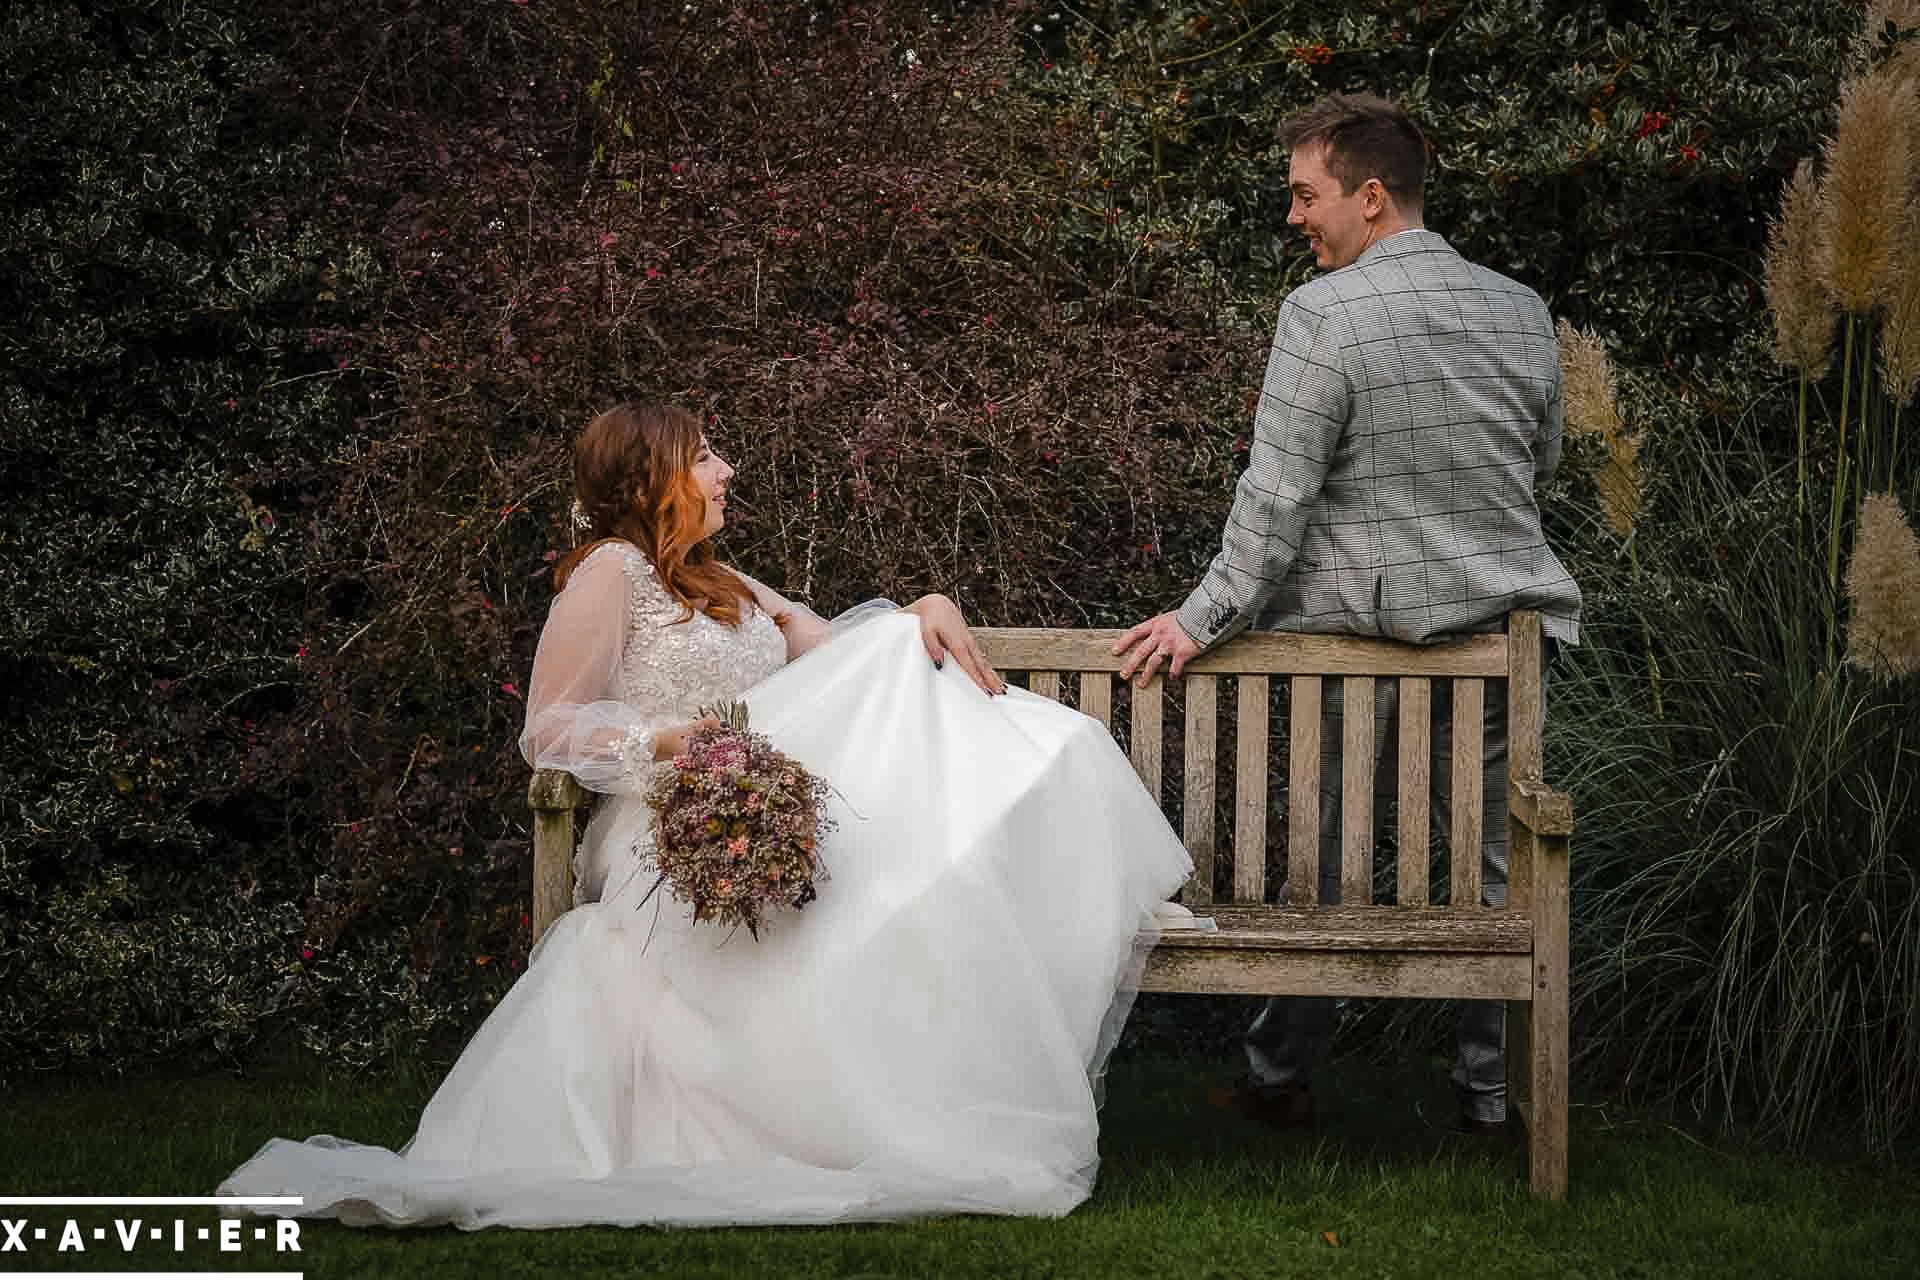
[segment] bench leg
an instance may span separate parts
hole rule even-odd
[[[1509,1120],[1523,1135],[1532,1129],[1531,1086],[1532,1006],[1530,1002],[1515,1000],[1506,1003],[1506,1039]]]
[[[1534,972],[1533,999],[1526,1022],[1528,1063],[1527,1138],[1531,1188],[1536,1196],[1563,1200],[1568,1185],[1569,1027],[1568,851],[1565,837],[1538,837],[1531,906],[1534,930]]]

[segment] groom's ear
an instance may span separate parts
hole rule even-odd
[[[1389,194],[1379,178],[1367,178],[1362,185],[1361,192],[1365,208],[1369,215],[1376,216],[1386,211],[1391,203]]]

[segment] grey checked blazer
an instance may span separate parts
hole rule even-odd
[[[1381,636],[1419,644],[1498,627],[1514,608],[1539,609],[1547,636],[1577,643],[1580,592],[1544,539],[1535,493],[1559,463],[1563,417],[1556,334],[1546,307],[1533,290],[1469,262],[1431,230],[1409,230],[1373,244],[1353,263],[1293,290],[1282,307],[1256,415],[1248,468],[1240,478],[1219,555],[1177,614],[1181,625],[1205,650],[1245,628]]]

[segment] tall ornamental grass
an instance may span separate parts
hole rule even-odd
[[[1822,148],[1819,166],[1803,160],[1771,224],[1765,263],[1766,294],[1773,318],[1776,358],[1797,372],[1795,506],[1797,553],[1824,548],[1827,595],[1824,610],[1824,645],[1833,652],[1843,610],[1855,617],[1846,648],[1849,661],[1888,679],[1920,670],[1920,628],[1901,616],[1920,606],[1900,585],[1920,575],[1920,552],[1913,551],[1897,489],[1912,473],[1901,448],[1902,419],[1920,384],[1920,149],[1920,5],[1910,0],[1873,0],[1853,51],[1850,73],[1840,87],[1836,127]],[[1810,418],[1810,393],[1829,382],[1836,328],[1841,332],[1837,407],[1821,422]],[[1828,464],[1826,511],[1810,510],[1810,447]],[[1842,580],[1842,548],[1852,537],[1854,567]]]
[[[1649,467],[1622,469],[1615,376],[1597,336],[1563,330],[1568,399],[1573,483],[1597,494],[1598,515],[1567,530],[1589,607],[1587,643],[1560,672],[1551,692],[1553,773],[1577,787],[1582,823],[1575,863],[1575,1002],[1587,1066],[1610,1082],[1778,1128],[1797,1140],[1831,1116],[1856,1113],[1877,1145],[1909,1132],[1920,1089],[1920,664],[1920,547],[1906,518],[1917,476],[1900,430],[1920,372],[1913,315],[1920,306],[1920,174],[1912,140],[1920,126],[1920,4],[1875,0],[1840,89],[1833,133],[1785,186],[1763,264],[1774,362],[1796,375],[1788,396],[1758,350],[1738,349],[1718,373],[1686,391],[1630,376],[1625,419],[1649,422]],[[1748,403],[1736,420],[1712,407]],[[1792,421],[1792,456],[1779,445]]]
[[[1589,631],[1587,645],[1555,675],[1549,728],[1554,775],[1577,780],[1581,826],[1576,859],[1574,1000],[1581,1014],[1587,1067],[1646,1096],[1685,1097],[1704,1109],[1775,1125],[1797,1140],[1835,1112],[1858,1112],[1872,1141],[1886,1143],[1908,1130],[1920,1090],[1920,682],[1887,680],[1825,655],[1827,581],[1796,549],[1793,474],[1741,427],[1727,440],[1685,435],[1667,443],[1658,517],[1666,530],[1589,578],[1589,594],[1611,606]],[[1647,679],[1649,637],[1657,655],[1658,687]]]

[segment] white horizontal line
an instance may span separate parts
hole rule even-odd
[[[303,1197],[293,1196],[125,1197],[86,1196],[66,1197],[20,1197],[0,1196],[0,1206],[210,1206],[233,1205],[302,1205]]]
[[[114,1280],[303,1280],[304,1272],[167,1271],[149,1272],[62,1272],[5,1272],[9,1280],[69,1280],[76,1274]]]

